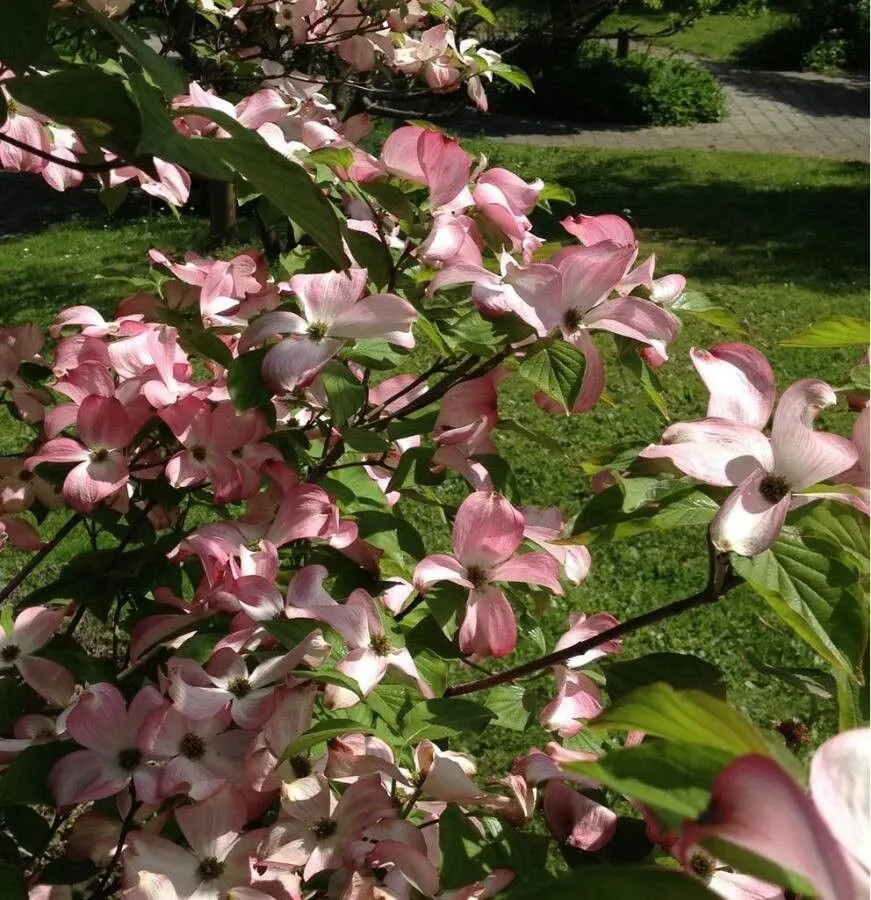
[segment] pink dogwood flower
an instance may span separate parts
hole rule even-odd
[[[279,868],[288,867],[302,870],[303,879],[308,880],[321,871],[341,868],[346,851],[354,841],[359,840],[367,827],[377,822],[397,818],[398,810],[381,784],[381,777],[376,774],[361,779],[349,786],[338,801],[324,775],[313,775],[285,785],[282,790],[282,807],[287,817],[274,826],[269,843],[272,848],[265,860],[266,864]]]
[[[559,595],[563,592],[558,579],[556,559],[543,552],[535,552],[514,556],[523,540],[524,517],[505,497],[496,492],[478,491],[468,496],[460,506],[455,519],[452,535],[453,555],[433,554],[420,561],[414,572],[414,586],[421,592],[438,581],[451,581],[469,589],[466,611],[459,633],[460,648],[464,653],[500,657],[512,652],[516,644],[517,634],[514,613],[503,591],[494,584],[499,581],[516,582],[544,586]]]
[[[75,682],[72,676],[65,668],[51,660],[38,657],[34,654],[54,636],[65,616],[63,611],[50,609],[43,606],[34,606],[22,610],[12,623],[0,618],[0,671],[14,667],[26,683],[41,696],[56,706],[65,706],[69,701],[75,688]]]
[[[570,545],[553,543],[562,537],[565,523],[558,507],[525,507],[521,509],[524,518],[524,537],[536,544],[555,558],[561,566],[568,581],[576,587],[589,575],[591,560],[589,550],[581,545]]]
[[[268,351],[263,361],[263,377],[275,390],[291,392],[310,383],[327,362],[337,354],[347,339],[380,337],[401,347],[413,347],[415,342],[411,332],[417,313],[409,302],[392,293],[365,295],[368,272],[364,269],[352,269],[347,272],[295,275],[290,281],[291,289],[298,299],[302,314],[280,311],[268,313],[256,320],[244,334],[241,348],[246,348],[275,336],[288,335]]]
[[[836,493],[807,491],[815,484],[833,478],[857,463],[858,455],[852,443],[843,437],[815,431],[812,423],[821,409],[836,404],[836,393],[827,383],[806,378],[790,386],[783,394],[775,412],[769,438],[756,426],[723,418],[709,418],[694,422],[677,423],[664,431],[662,444],[649,446],[640,456],[650,459],[662,458],[670,460],[679,470],[707,484],[737,487],[723,504],[711,523],[711,538],[717,549],[751,556],[762,553],[775,542],[784,524],[789,510],[814,499],[841,499]]]
[[[234,896],[267,900],[271,895],[250,888],[252,880],[251,866],[264,831],[241,832],[248,818],[243,799],[234,791],[227,789],[209,799],[177,809],[174,816],[190,849],[185,849],[174,842],[143,831],[135,831],[130,836],[124,858],[125,897],[131,900],[149,900],[175,898],[187,898],[199,900],[227,900]],[[236,888],[249,888],[248,893],[236,892]]]
[[[116,398],[91,395],[81,402],[76,419],[77,432],[81,442],[62,437],[54,438],[44,443],[37,453],[26,460],[26,468],[31,469],[44,462],[77,463],[64,480],[63,493],[68,505],[80,512],[90,512],[100,501],[109,497],[126,484],[129,478],[129,472],[124,452],[134,435],[135,427],[121,403]]]
[[[591,852],[600,849],[611,841],[616,831],[617,817],[613,811],[557,780],[552,779],[547,781],[543,794],[543,813],[549,831],[555,839],[577,849]]]
[[[63,807],[99,800],[116,794],[132,783],[136,795],[153,796],[158,770],[147,765],[147,759],[137,744],[139,730],[149,713],[165,703],[157,688],[144,687],[135,696],[128,707],[118,689],[106,683],[100,683],[92,686],[83,693],[66,719],[66,732],[79,744],[86,748],[67,755],[57,762],[52,770],[49,780],[57,807]]]
[[[686,822],[675,853],[687,861],[699,844],[709,837],[722,839],[773,861],[805,878],[821,896],[831,900],[855,900],[868,894],[870,860],[867,847],[871,831],[869,771],[871,760],[871,730],[866,728],[845,732],[824,743],[811,762],[810,797],[772,758],[752,755],[738,758],[723,769],[714,782],[710,804],[697,822]]]

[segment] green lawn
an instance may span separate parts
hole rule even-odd
[[[788,28],[791,20],[789,16],[778,11],[764,10],[754,14],[725,13],[703,16],[687,28],[671,36],[651,38],[650,43],[711,60],[735,63],[747,63],[763,67],[780,68],[781,60],[772,56],[769,60],[754,48],[777,47],[773,37]],[[640,13],[617,13],[607,18],[598,29],[600,33],[609,34],[621,29],[636,31],[640,35],[654,35],[669,23],[666,13],[644,12]]]
[[[486,151],[491,163],[508,166],[524,176],[562,182],[576,190],[577,209],[589,213],[630,211],[646,251],[655,250],[660,272],[684,271],[690,284],[740,314],[755,344],[769,354],[782,386],[799,377],[817,376],[838,384],[856,361],[853,350],[814,352],[781,348],[777,342],[832,314],[866,315],[868,266],[867,171],[863,165],[803,159],[679,151],[640,153],[533,148],[469,141],[470,149]],[[7,321],[48,323],[59,307],[88,301],[106,311],[125,291],[116,284],[94,279],[105,265],[127,265],[131,271],[145,272],[145,250],[153,244],[175,253],[204,240],[205,227],[162,216],[106,228],[104,220],[81,220],[0,241],[0,272]],[[770,664],[812,664],[812,657],[776,624],[759,599],[739,589],[718,605],[671,621],[625,641],[628,656],[653,649],[693,652],[719,664],[726,673],[734,701],[760,723],[809,712],[804,696],[757,676],[745,657],[748,649]],[[570,513],[589,495],[589,484],[577,464],[595,448],[621,441],[649,442],[658,438],[663,423],[625,376],[612,365],[607,389],[617,405],[601,405],[589,415],[562,419],[546,416],[530,403],[530,390],[515,378],[504,387],[500,410],[564,441],[567,452],[543,458],[540,448],[510,434],[496,438],[515,470],[524,502],[559,504]],[[698,590],[706,577],[702,534],[673,532],[594,548],[592,573],[585,583],[554,604],[542,623],[550,644],[563,629],[570,610],[609,610],[622,619]],[[711,328],[689,320],[662,374],[673,420],[702,414],[706,397],[688,362],[687,349],[729,339]],[[491,729],[479,748],[501,763],[529,745],[529,737]],[[554,238],[561,232],[555,221],[570,210],[558,206],[554,221],[539,220],[536,232]],[[828,426],[846,428],[849,420],[844,412],[826,416]],[[548,678],[539,679],[541,697],[553,689]],[[4,552],[0,565],[7,573],[14,556]],[[830,711],[824,711],[818,727],[828,729]]]

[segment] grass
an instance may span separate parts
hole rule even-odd
[[[612,151],[520,147],[469,140],[470,150],[486,151],[492,164],[506,166],[525,176],[561,182],[576,190],[578,210],[594,213],[629,211],[646,251],[656,251],[659,272],[684,271],[691,284],[741,315],[754,343],[770,356],[781,385],[812,374],[838,384],[856,361],[852,349],[818,352],[785,349],[777,343],[817,320],[836,314],[866,315],[868,223],[866,213],[868,174],[863,165],[796,158],[680,151],[636,154]],[[175,253],[204,240],[205,226],[161,216],[107,227],[103,219],[84,219],[46,227],[0,241],[0,280],[4,285],[5,321],[48,323],[59,307],[87,301],[107,311],[123,293],[116,284],[93,279],[106,264],[124,265],[132,272],[145,272],[145,250],[153,244]],[[775,622],[760,600],[742,588],[717,605],[662,624],[625,641],[628,656],[652,650],[690,651],[717,663],[726,674],[733,702],[762,725],[789,716],[807,717],[811,711],[805,696],[757,675],[746,659],[748,650],[772,665],[813,665],[813,657]],[[543,459],[541,449],[509,433],[496,438],[514,469],[523,501],[561,505],[568,514],[589,496],[589,485],[577,464],[595,449],[620,441],[656,441],[663,424],[623,373],[610,366],[608,389],[617,406],[601,405],[589,415],[555,419],[537,410],[525,385],[513,378],[501,394],[500,411],[565,442],[566,454]],[[676,532],[594,547],[592,573],[585,583],[554,603],[542,622],[549,646],[564,629],[569,612],[609,610],[622,619],[699,590],[706,575],[702,534]],[[708,346],[728,339],[712,328],[688,320],[662,376],[673,420],[699,415],[706,396],[688,361],[687,350],[692,345]],[[488,764],[503,768],[512,755],[546,736],[534,727],[524,735],[490,729],[476,747]],[[560,235],[556,217],[536,221],[536,232],[555,239]],[[536,681],[534,692],[540,699],[553,689],[549,677]],[[848,420],[843,412],[826,418],[826,423],[846,430]],[[831,711],[825,708],[817,726],[820,734],[830,727]],[[425,518],[421,523],[433,538],[445,538]]]
[[[651,38],[650,43],[684,53],[712,60],[739,64],[753,59],[754,54],[752,48],[769,45],[772,36],[788,28],[792,18],[783,13],[767,9],[751,14],[726,13],[703,16],[687,28],[671,36]],[[599,32],[609,34],[621,29],[637,30],[640,35],[653,34],[667,26],[669,17],[666,13],[640,12],[636,13],[616,13],[606,19],[599,28]],[[766,60],[757,56],[756,65],[766,67]]]

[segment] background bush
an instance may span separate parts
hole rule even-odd
[[[545,40],[525,42],[509,59],[529,74],[536,90],[535,94],[502,89],[499,85],[492,91],[491,108],[494,112],[563,120],[640,125],[689,125],[694,123],[719,121],[725,114],[725,98],[719,82],[706,70],[678,59],[652,58],[643,54],[630,54],[629,58],[619,59],[607,48],[586,46],[567,52]]]

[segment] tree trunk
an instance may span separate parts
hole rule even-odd
[[[630,43],[630,34],[627,30],[621,29],[618,32],[616,54],[618,58],[625,59],[629,57]]]
[[[210,181],[209,186],[210,208],[210,236],[212,243],[218,246],[228,243],[234,235],[236,226],[236,201],[235,186],[232,182]]]

